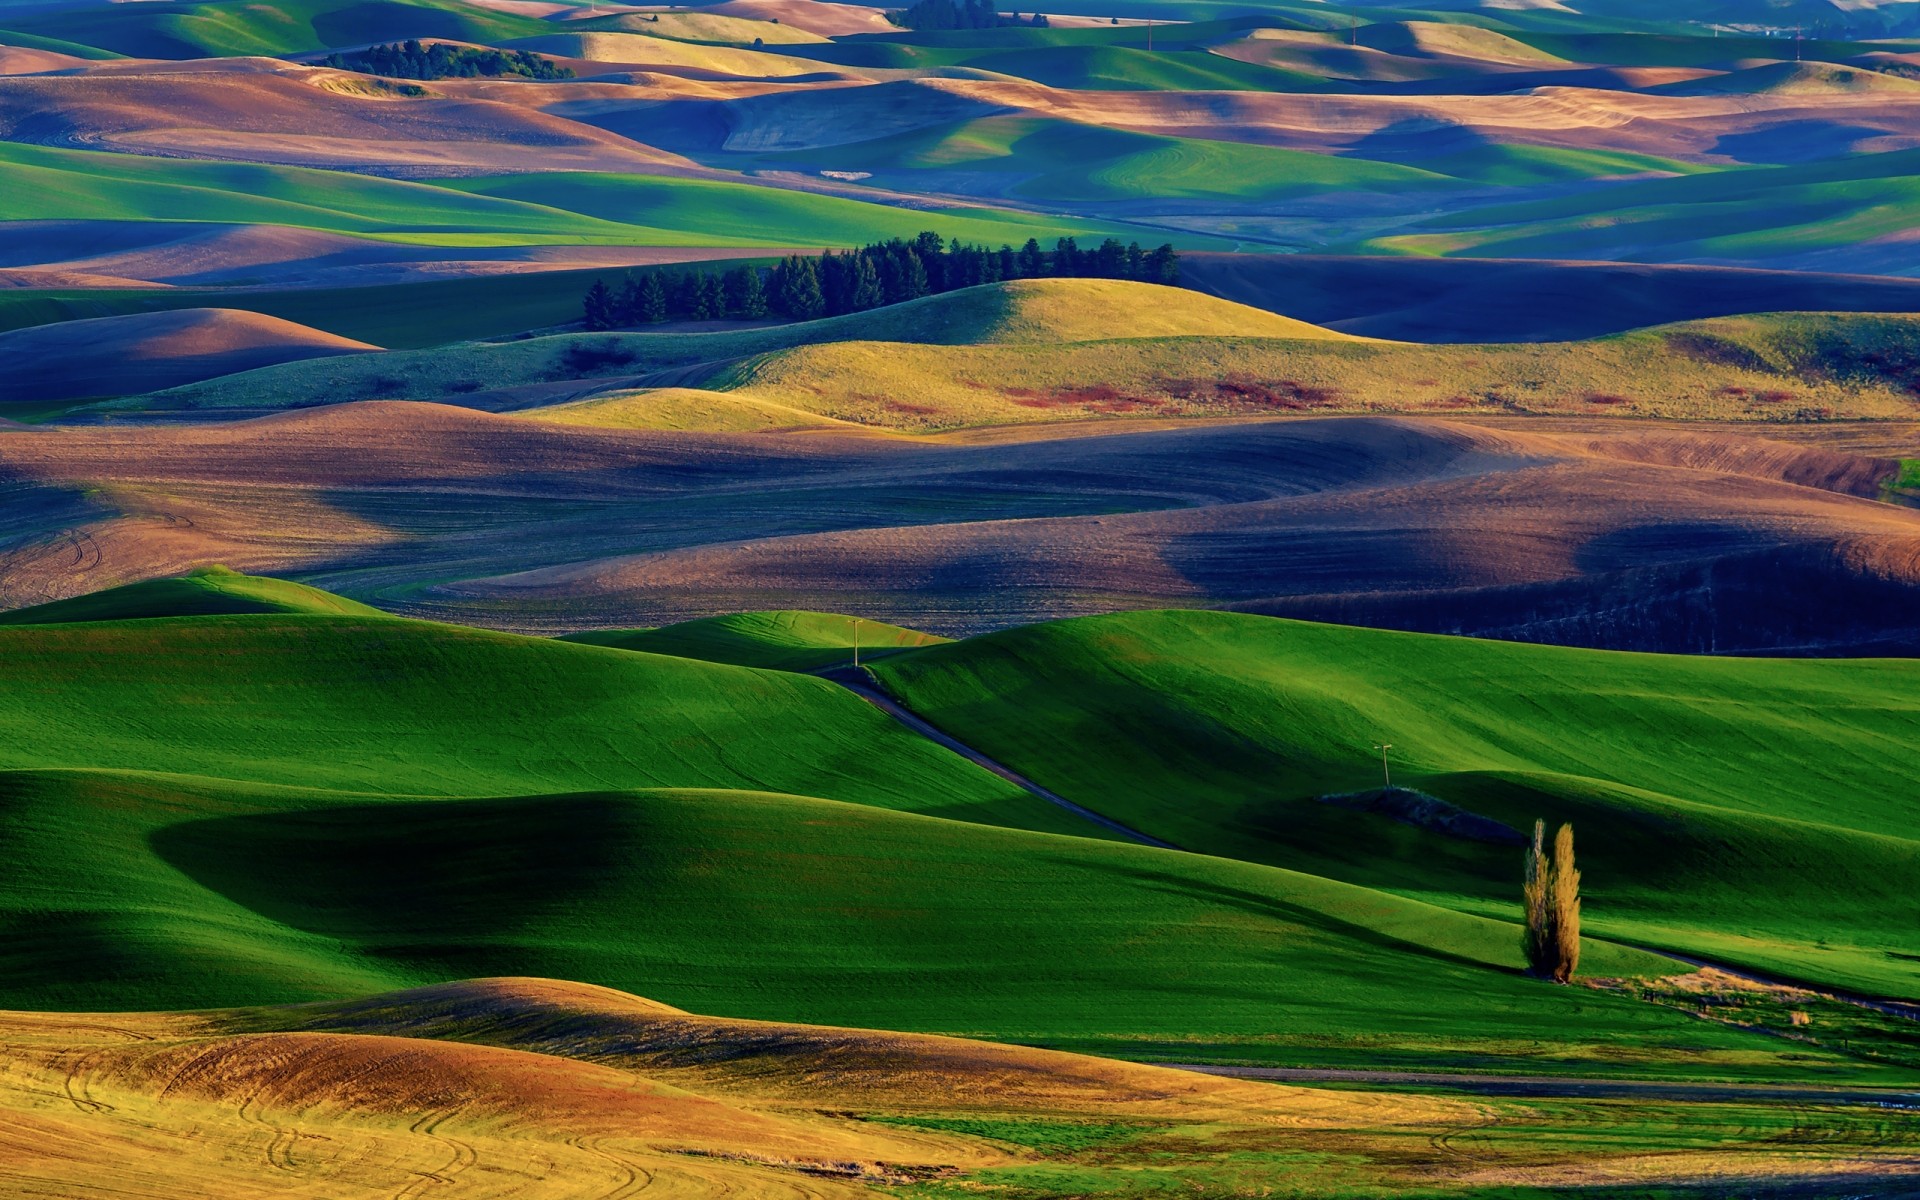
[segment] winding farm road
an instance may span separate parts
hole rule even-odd
[[[1154,847],[1179,850],[1183,848],[1131,828],[1059,795],[933,726],[881,690],[865,671],[844,665],[817,672],[820,676],[849,690],[911,730],[1046,801],[1132,841]],[[1448,1081],[1465,1080],[1490,1086],[1564,1086],[1568,1088],[1639,1088],[1712,1089],[1721,1085],[1643,1084],[1636,1081],[1603,1081],[1522,1077],[1427,1075],[1413,1073],[1267,1068],[1240,1068],[1177,1064],[1165,1064],[1203,1072],[1259,1078],[1369,1082],[1428,1083],[1453,1087]],[[1920,1021],[1920,1005],[1794,981],[1659,948],[1641,946],[1635,948],[1697,968],[1712,970],[1754,985],[1799,987],[1827,998],[1907,1020]],[[1806,1097],[1829,1094],[1819,1089],[1786,1088],[1778,1098],[1814,1103]],[[1878,1093],[1832,1092],[1836,1096],[1854,1096],[1848,1103],[1885,1102],[1886,1098],[1872,1099]],[[1513,1092],[1518,1094],[1579,1096],[1601,1092],[1571,1090],[1563,1092]],[[1893,1098],[1905,1103],[1920,1104],[1920,1094],[1903,1093]],[[1732,1094],[1753,1098],[1755,1090],[1728,1084]],[[1774,1032],[1749,1025],[1760,1032]]]
[[[820,676],[851,691],[910,730],[1002,778],[1039,798],[1134,842],[1159,848],[1182,849],[1173,844],[1140,832],[1060,796],[943,732],[906,708],[875,686],[864,672],[846,665],[819,672]]]

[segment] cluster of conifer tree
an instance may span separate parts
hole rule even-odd
[[[1019,25],[1044,28],[1050,26],[1047,17],[1037,12],[1025,19],[1017,13],[1001,14],[991,0],[918,0],[906,9],[887,12],[886,17],[892,24],[915,31],[970,29],[987,29]]]
[[[1179,281],[1179,258],[1170,243],[1150,251],[1110,238],[1086,250],[1072,238],[1060,238],[1050,251],[1031,238],[1019,249],[1007,244],[997,248],[945,241],[939,234],[925,231],[912,240],[894,239],[841,253],[785,258],[763,277],[760,267],[740,266],[723,272],[647,273],[612,289],[597,279],[583,299],[584,324],[593,331],[674,320],[758,319],[773,315],[799,320],[863,311],[932,294],[1006,280],[1051,277],[1083,277],[1124,279],[1172,285]]]
[[[402,79],[425,80],[456,78],[517,76],[539,80],[573,79],[575,72],[544,57],[520,50],[508,51],[460,47],[439,43],[424,46],[416,39],[401,43],[378,45],[345,54],[332,54],[323,63],[329,67]]]

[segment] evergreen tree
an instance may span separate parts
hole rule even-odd
[[[856,269],[853,261],[857,252],[842,254],[829,251],[817,260],[826,315],[842,315],[855,310],[852,297]]]
[[[1075,238],[1063,237],[1057,240],[1050,261],[1050,274],[1061,277],[1074,277],[1083,273],[1082,257]]]
[[[1124,246],[1115,238],[1109,237],[1103,241],[1093,253],[1091,267],[1088,273],[1098,278],[1117,279],[1125,278],[1126,252]]]
[[[730,315],[746,320],[758,320],[767,317],[767,307],[764,289],[758,267],[742,266],[730,271],[726,278],[727,308]]]
[[[669,313],[672,318],[682,320],[697,320],[700,306],[699,283],[697,275],[689,273],[677,273],[672,276],[669,288]]]
[[[1038,278],[1047,274],[1048,268],[1047,258],[1036,238],[1029,238],[1019,252],[1017,272],[1009,278]]]
[[[1009,244],[1003,244],[997,254],[996,278],[1000,280],[1008,280],[1018,278],[1018,264],[1016,252]]]
[[[722,320],[727,314],[727,300],[722,277],[717,274],[703,272],[698,275],[696,303],[697,320]]]
[[[597,331],[611,329],[614,324],[613,296],[603,281],[596,279],[583,299],[583,317],[586,328]]]
[[[665,321],[668,315],[668,294],[658,272],[649,272],[642,277],[637,290],[634,316],[638,323],[659,324]]]
[[[1164,244],[1150,252],[1146,257],[1145,269],[1141,277],[1144,281],[1171,286],[1178,285],[1180,278],[1178,257],[1171,244]]]
[[[639,295],[638,285],[633,277],[629,275],[618,290],[612,294],[612,320],[617,327],[628,327],[638,323]]]
[[[1141,280],[1145,278],[1146,256],[1138,242],[1134,241],[1128,244],[1126,255],[1125,273],[1123,277],[1130,280]]]
[[[923,231],[916,236],[910,247],[914,254],[919,258],[927,283],[927,292],[940,292],[961,285],[949,283],[946,279],[945,270],[946,266],[944,240],[937,232]]]
[[[773,307],[782,314],[796,320],[815,320],[824,314],[825,302],[815,261],[810,257],[796,255],[784,260],[774,293]]]
[[[849,258],[851,281],[847,311],[863,311],[877,307],[886,302],[886,296],[872,258],[864,253],[857,253]]]
[[[918,254],[908,249],[902,256],[903,274],[903,299],[915,299],[930,294],[931,289],[927,271],[923,261]]]

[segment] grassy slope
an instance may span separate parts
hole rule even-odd
[[[857,314],[766,328],[706,333],[624,333],[563,335],[491,345],[470,345],[368,356],[365,364],[339,360],[298,370],[269,368],[155,394],[161,404],[199,407],[260,406],[265,397],[285,405],[387,396],[458,401],[480,380],[494,387],[556,379],[630,374],[738,358],[812,344],[854,340],[885,343],[1001,344],[1071,341],[1145,334],[1179,338],[1205,331],[1256,337],[1344,341],[1343,336],[1280,316],[1194,292],[1119,281],[1089,280],[1036,280],[971,288]],[[627,412],[592,417],[582,411],[567,419],[626,424]],[[781,417],[780,425],[806,419],[805,410],[795,418]]]
[[[1748,168],[1621,184],[1600,193],[1470,209],[1426,221],[1424,232],[1386,236],[1366,243],[1366,247],[1383,252],[1525,257],[1621,257],[1661,260],[1689,258],[1758,258],[1849,246],[1871,238],[1903,233],[1920,220],[1920,151],[1896,151],[1789,166]]]
[[[402,794],[464,796],[677,786],[763,789],[1060,829],[1067,819],[911,736],[830,684],[802,677],[379,617],[247,616],[11,627],[0,634],[0,668],[10,680],[36,679],[39,697],[58,693],[65,719],[46,723],[33,693],[10,686],[0,716],[14,747],[0,762],[8,768],[76,766],[206,776],[245,782]]]
[[[894,236],[909,237],[931,225],[968,240],[1021,241],[1027,237],[1096,233],[1109,228],[1101,224],[975,209],[907,210],[858,201],[727,182],[612,175],[552,175],[447,181],[438,186],[305,168],[159,159],[99,152],[62,150],[0,143],[0,168],[10,185],[0,196],[0,219],[146,220],[276,224],[431,245],[609,244],[679,246],[835,246]],[[647,223],[627,223],[622,219],[641,214]]]
[[[0,15],[7,29],[68,41],[131,57],[171,59],[244,55],[282,55],[357,44],[431,37],[480,42],[527,36],[549,29],[545,22],[449,0],[282,0],[270,6],[235,0],[165,0],[133,6],[66,7],[17,15]]]
[[[1621,1063],[1735,1076],[1785,1067],[1770,1042],[1608,995],[1541,985],[1517,974],[1514,927],[1274,868],[1099,841],[991,828],[809,798],[719,789],[426,800],[146,776],[34,772],[0,774],[10,853],[47,866],[9,874],[5,1000],[10,1006],[167,1007],[343,995],[464,975],[537,974],[596,982],[723,1014],[951,1032],[1126,1050],[1374,1063],[1399,1058],[1496,1064],[1549,1055],[1574,1071]],[[1660,970],[1657,960],[1594,946],[1591,957],[1612,970]],[[1816,1052],[1799,1070],[1856,1070]]]
[[[724,182],[616,174],[551,173],[443,181],[447,189],[559,208],[615,222],[643,212],[650,225],[699,230],[709,244],[837,247],[892,237],[910,237],[930,227],[959,240],[995,245],[1063,234],[1139,236],[1139,231],[1097,222],[973,208],[903,209],[828,196]]]
[[[1259,338],[1150,338],[1102,343],[1013,346],[905,346],[866,341],[806,346],[773,352],[716,372],[702,385],[843,420],[899,428],[936,428],[1080,418],[1115,413],[1179,416],[1278,410],[1545,413],[1735,420],[1913,416],[1909,368],[1920,322],[1907,316],[1784,315],[1691,322],[1581,342],[1470,346]],[[1221,379],[1251,381],[1271,391],[1266,398],[1211,394],[1208,387]],[[913,397],[911,409],[888,401],[889,395]]]
[[[380,611],[355,601],[294,582],[245,575],[220,567],[198,569],[185,577],[151,580],[30,607],[0,612],[0,625],[29,625],[226,614],[294,614],[380,616]]]
[[[1564,1069],[1879,1075],[1814,1050],[1789,1063],[1776,1042],[1611,995],[1546,986],[1519,976],[1513,926],[1275,867],[997,826],[1072,821],[900,729],[833,685],[799,676],[387,619],[253,615],[0,629],[0,859],[0,1005],[63,1008],[179,1007],[337,995],[466,975],[531,974],[588,980],[723,1014],[961,1032],[1130,1052],[1317,1062],[1518,1064],[1546,1055]],[[1661,972],[1659,960],[1593,943],[1588,958],[1598,971]],[[930,819],[936,811],[992,824]]]
[[[878,173],[884,185],[913,186],[915,175],[935,170],[1006,176],[1008,192],[1025,198],[1068,203],[1110,202],[1151,198],[1270,200],[1345,191],[1431,191],[1460,187],[1459,182],[1431,170],[1244,143],[1150,134],[1030,116],[1003,115],[978,118],[829,150],[755,156],[774,167],[855,161]]]
[[[1374,742],[1391,742],[1395,780],[1524,829],[1537,816],[1579,827],[1592,930],[1840,985],[1920,997],[1912,931],[1920,925],[1920,805],[1900,782],[1920,727],[1920,665],[1896,660],[1841,662],[1657,657],[1444,638],[1207,613],[1142,613],[1039,625],[907,654],[875,664],[882,682],[935,724],[1075,800],[1188,848],[1247,857],[1413,894],[1475,912],[1508,911],[1516,856],[1511,848],[1463,842],[1315,802],[1315,795],[1371,787],[1380,777]]]
[[[850,660],[856,634],[854,617],[803,611],[771,611],[706,618],[657,629],[607,629],[564,635],[560,640],[755,667],[804,672]],[[872,620],[860,620],[857,635],[864,659],[869,651],[880,656],[895,650],[945,643],[948,639]]]
[[[0,331],[85,318],[196,307],[224,307],[259,312],[395,349],[420,349],[461,341],[567,324],[579,320],[582,295],[597,277],[615,283],[627,273],[637,276],[656,270],[671,273],[693,267],[634,267],[629,273],[595,269],[520,273],[348,287],[212,290],[187,288],[97,289],[17,289],[0,291]],[[725,267],[742,261],[766,264],[769,259],[726,260]]]
[[[1498,345],[1426,345],[1356,340],[1245,308],[1203,309],[1199,298],[1146,306],[1155,318],[1115,321],[1097,295],[1041,291],[1008,310],[1009,291],[990,287],[803,325],[711,334],[584,334],[287,364],[161,392],[122,406],[257,408],[267,396],[287,405],[395,397],[458,402],[477,387],[690,369],[674,382],[676,399],[722,394],[737,405],[667,405],[662,428],[781,427],[825,419],[908,431],[1144,413],[1169,417],[1281,411],[1571,414],[1733,420],[1913,418],[1911,363],[1920,360],[1920,319],[1901,315],[1783,315],[1698,321],[1581,342]],[[645,404],[622,402],[614,412],[581,411],[563,419],[628,426],[650,423]],[[1195,319],[1226,336],[1192,336]]]

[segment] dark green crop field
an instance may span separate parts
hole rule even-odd
[[[1500,913],[1510,897],[1515,850],[1445,836],[1317,800],[1381,783],[1378,743],[1389,743],[1394,781],[1523,830],[1537,817],[1576,824],[1589,874],[1587,927],[1596,932],[1810,980],[1902,998],[1920,997],[1913,931],[1920,926],[1920,803],[1907,776],[1920,728],[1920,668],[1910,661],[1743,660],[1622,654],[1304,624],[1251,616],[1167,611],[1086,619],[1006,631],[875,663],[881,681],[931,722],[1077,801],[1187,848],[1311,871],[1473,912]]]
[[[697,657],[580,645],[373,616],[297,585],[206,573],[30,610],[0,634],[0,790],[8,823],[4,1004],[71,1008],[184,1007],[346,996],[465,975],[544,975],[602,983],[710,1013],[960,1033],[1132,1054],[1334,1065],[1373,1063],[1715,1077],[1887,1078],[1894,1062],[1789,1044],[1615,992],[1543,985],[1521,973],[1511,848],[1483,846],[1312,801],[1314,792],[1367,787],[1378,768],[1369,741],[1387,737],[1406,781],[1498,819],[1572,818],[1582,831],[1593,891],[1587,972],[1655,978],[1687,968],[1604,938],[1672,945],[1907,995],[1899,944],[1914,862],[1901,798],[1853,806],[1847,781],[1890,769],[1914,720],[1910,664],[1674,661],[1376,633],[1219,614],[1163,613],[1063,622],[941,646],[907,630],[865,623],[880,679],[934,721],[1094,808],[1207,854],[1131,846],[917,736],[828,681],[708,659],[823,666],[849,656],[851,621],[819,614],[769,614],[588,639]],[[1759,770],[1763,751],[1785,745],[1833,765]],[[203,613],[215,594],[229,615],[164,617],[168,605]],[[1477,704],[1446,704],[1472,684]]]

